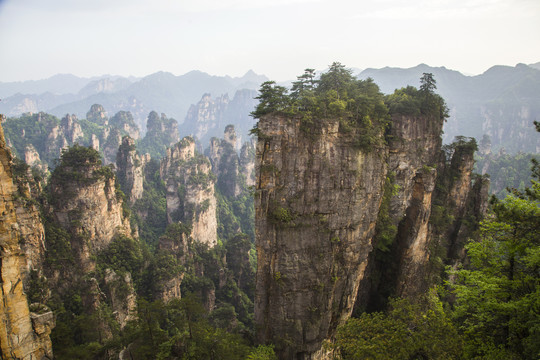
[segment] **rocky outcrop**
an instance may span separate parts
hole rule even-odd
[[[165,157],[161,162],[160,169],[160,175],[166,186],[167,216],[169,223],[180,222],[191,226],[191,235],[194,240],[212,247],[217,244],[217,224],[216,211],[217,201],[214,193],[215,177],[212,172],[209,159],[195,152],[195,142],[192,137],[187,137],[168,150]]]
[[[160,159],[164,157],[167,149],[177,143],[180,139],[178,129],[178,124],[176,120],[172,118],[167,118],[165,114],[161,114],[161,118],[155,111],[149,113],[147,121],[147,132],[145,136],[139,144],[139,149],[144,153],[149,153],[153,159]]]
[[[41,196],[41,184],[33,176],[31,168],[26,164],[21,161],[17,161],[12,167],[13,173],[13,179],[17,189],[15,199],[17,219],[22,240],[21,247],[25,255],[25,266],[20,270],[23,274],[23,282],[26,288],[28,285],[28,277],[31,271],[36,271],[37,275],[42,275],[44,261],[46,248],[45,239],[45,231],[42,222],[40,209],[36,200]]]
[[[214,98],[209,94],[204,94],[201,99],[197,104],[192,105],[189,109],[184,122],[181,126],[181,132],[191,134],[206,147],[209,141],[213,137],[219,137],[223,128],[228,124],[232,124],[236,127],[237,146],[248,140],[249,136],[249,131],[254,125],[254,120],[249,114],[258,103],[256,91],[244,89],[236,92],[231,100],[227,94]],[[236,146],[234,150],[239,150]]]
[[[397,283],[395,295],[405,296],[415,294],[425,290],[423,286],[429,286],[422,273],[429,258],[428,223],[431,211],[432,195],[435,188],[435,183],[442,142],[441,138],[443,119],[425,115],[413,117],[396,114],[392,117],[390,134],[388,163],[389,167],[389,173],[393,175],[396,192],[390,199],[389,214],[393,225],[398,227],[398,232],[393,244],[396,255],[395,259],[398,269],[395,279]]]
[[[255,186],[255,145],[253,141],[245,142],[241,149],[239,157],[240,172],[245,180],[247,186]]]
[[[118,275],[115,271],[106,268],[105,273],[104,282],[106,287],[107,297],[110,302],[113,314],[121,329],[125,327],[129,321],[136,320],[137,312],[136,296],[132,280],[130,273],[126,273],[122,276]]]
[[[200,101],[196,105],[191,105],[186,116],[185,123],[187,124],[191,124],[193,135],[198,139],[203,139],[209,135],[211,136],[224,127],[223,118],[225,110],[230,100],[229,99],[228,95],[223,95],[213,100],[209,93],[203,95]]]
[[[113,126],[126,133],[134,140],[138,140],[140,136],[140,132],[139,128],[135,122],[132,115],[130,111],[118,111],[109,121],[109,125]]]
[[[116,175],[121,189],[127,197],[130,204],[134,204],[136,200],[141,199],[143,192],[144,172],[144,168],[150,159],[149,155],[141,156],[137,153],[134,140],[128,136],[124,136],[116,157]]]
[[[488,193],[490,182],[488,177],[477,175],[473,173],[475,163],[474,158],[476,143],[474,139],[467,141],[460,140],[449,147],[451,156],[450,161],[443,162],[440,166],[440,175],[437,181],[438,185],[433,206],[438,216],[432,219],[433,235],[447,252],[446,263],[455,266],[465,262],[465,253],[464,246],[466,242],[478,228],[479,223],[487,212]]]
[[[187,256],[191,254],[188,247],[188,236],[180,224],[178,224],[174,227],[169,227],[168,233],[163,236],[159,239],[157,256],[172,256],[178,264],[185,265]],[[160,278],[156,279],[157,283],[158,295],[156,295],[166,303],[175,298],[181,298],[181,285],[186,272],[180,271],[170,276],[171,274],[165,278]]]
[[[63,133],[66,138],[70,144],[74,144],[76,142],[84,136],[84,134],[80,125],[77,121],[77,117],[75,115],[71,115],[67,114],[61,121],[60,125]]]
[[[44,172],[48,170],[46,164],[42,163],[39,154],[35,148],[32,144],[28,144],[25,148],[25,151],[23,156],[24,160],[29,166],[38,168],[40,170]]]
[[[79,146],[75,146],[64,156],[60,166],[56,168],[50,181],[51,202],[50,211],[55,221],[72,235],[71,247],[80,263],[83,271],[93,271],[95,264],[91,255],[105,249],[117,234],[132,235],[129,220],[124,214],[122,202],[116,191],[114,174],[110,168],[102,167],[97,153],[93,153],[91,158],[86,158],[86,154],[92,149]]]
[[[217,188],[225,195],[231,197],[237,196],[242,190],[239,175],[239,157],[235,150],[236,146],[236,135],[234,130],[234,126],[230,125],[225,128],[224,139],[211,138],[210,142],[210,146],[206,153],[212,165],[212,170],[217,178]]]
[[[101,104],[93,104],[88,112],[87,111],[86,118],[87,120],[93,123],[101,126],[105,126],[108,125],[108,118],[107,113]]]
[[[332,336],[337,326],[349,317],[353,309],[359,284],[364,275],[382,197],[387,165],[385,161],[387,148],[375,145],[369,153],[354,145],[358,135],[357,130],[346,132],[339,131],[339,121],[331,120],[314,125],[309,136],[301,129],[300,120],[277,116],[268,116],[260,119],[258,126],[259,140],[257,147],[257,178],[255,203],[256,213],[256,242],[258,265],[255,301],[255,317],[258,341],[275,343],[280,359],[307,359],[320,350],[322,341]]]
[[[26,267],[25,254],[20,245],[24,240],[24,234],[21,230],[17,212],[17,207],[14,201],[13,195],[16,190],[11,177],[11,155],[5,144],[2,127],[0,125],[0,211],[3,215],[0,219],[0,274],[1,278],[0,295],[0,348],[3,359],[41,359],[47,357],[52,358],[52,346],[49,336],[51,329],[54,325],[52,314],[48,311],[41,315],[31,314],[23,287],[24,274],[20,271]]]

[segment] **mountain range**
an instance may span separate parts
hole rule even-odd
[[[540,152],[540,142],[535,134],[533,121],[540,119],[540,62],[531,65],[519,64],[514,67],[496,65],[479,75],[470,76],[442,67],[433,67],[423,64],[409,68],[353,69],[360,79],[372,78],[379,86],[382,92],[388,94],[399,88],[410,85],[417,86],[423,73],[432,73],[437,81],[437,92],[446,100],[450,115],[444,127],[444,142],[450,142],[456,136],[461,135],[489,141],[495,151],[503,149],[508,153],[525,152]],[[215,98],[225,95],[233,96],[238,90],[256,90],[260,84],[269,79],[264,75],[259,75],[250,70],[242,77],[214,76],[196,70],[179,76],[166,72],[158,72],[141,78],[113,76],[104,76],[92,78],[80,78],[73,75],[56,75],[46,80],[5,83],[0,83],[0,112],[8,116],[17,116],[23,113],[43,111],[61,117],[69,113],[84,118],[87,111],[93,104],[101,104],[111,115],[122,110],[131,112],[135,121],[144,133],[146,128],[146,120],[150,111],[157,111],[175,119],[181,124],[190,116],[189,109],[208,94]],[[191,132],[186,123],[182,130]],[[238,121],[245,121],[245,116],[240,116]],[[235,119],[226,119],[235,125]]]
[[[197,103],[206,92],[216,96],[229,93],[233,95],[238,89],[258,89],[259,85],[268,79],[263,75],[258,75],[250,70],[243,77],[214,76],[198,71],[192,71],[179,76],[166,72],[158,72],[139,79],[114,76],[106,76],[98,78],[79,78],[72,75],[57,75],[45,80],[14,83],[0,83],[0,94],[3,98],[0,104],[0,112],[8,116],[18,116],[24,113],[42,111],[61,117],[67,114],[74,114],[82,119],[93,104],[101,104],[111,115],[122,110],[131,112],[135,121],[144,133],[146,126],[146,119],[149,113],[154,110],[160,113],[164,113],[182,123],[191,105]],[[60,85],[65,81],[65,87]]]
[[[529,65],[519,64],[514,67],[506,66],[493,66],[482,74],[474,76],[466,76],[457,71],[447,69],[443,67],[433,67],[423,64],[407,69],[385,67],[381,69],[366,69],[357,76],[364,79],[370,77],[378,84],[383,93],[392,93],[395,89],[409,85],[418,86],[421,73],[432,73],[437,82],[437,91],[445,100],[451,113],[444,127],[444,141],[449,142],[456,136],[462,135],[482,139],[484,135],[488,135],[494,149],[504,149],[509,152],[540,152],[540,142],[536,136],[533,121],[540,119],[540,63]]]

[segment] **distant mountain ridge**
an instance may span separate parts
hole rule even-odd
[[[71,75],[57,75],[45,80],[10,83],[0,83],[0,112],[8,116],[18,116],[23,113],[43,111],[61,117],[72,113],[82,118],[93,104],[101,104],[111,114],[121,111],[130,111],[139,128],[146,129],[146,118],[151,111],[165,114],[182,124],[189,115],[190,106],[198,104],[204,94],[208,94],[215,99],[227,94],[231,99],[238,90],[257,90],[261,83],[268,80],[267,76],[256,74],[251,70],[241,77],[215,76],[199,71],[192,71],[179,76],[166,72],[159,72],[140,78],[125,78],[117,76],[104,76],[92,78],[81,78]],[[519,63],[516,67],[496,65],[479,75],[470,76],[442,67],[433,67],[423,64],[410,68],[398,68],[386,67],[378,69],[350,69],[362,79],[373,78],[383,92],[388,94],[399,88],[409,85],[418,87],[421,75],[425,72],[432,73],[437,81],[437,92],[445,98],[450,110],[450,116],[444,127],[444,142],[450,142],[455,136],[462,135],[481,139],[488,134],[494,151],[504,148],[508,153],[525,152],[540,153],[540,140],[535,135],[533,120],[540,120],[540,62],[527,65]],[[195,128],[188,129],[187,123],[182,129],[196,134]],[[220,129],[222,124],[213,127]]]
[[[209,93],[216,97],[225,94],[234,95],[236,91],[244,89],[253,90],[257,89],[261,83],[267,80],[266,76],[256,74],[251,70],[241,77],[215,76],[199,71],[193,71],[177,76],[167,72],[158,72],[139,79],[114,76],[107,76],[89,79],[81,78],[71,75],[58,75],[45,80],[16,83],[0,83],[0,94],[12,94],[0,101],[0,112],[8,116],[18,116],[23,113],[43,111],[61,117],[67,114],[73,114],[83,118],[88,109],[94,104],[100,104],[112,114],[122,110],[131,112],[136,122],[142,130],[146,128],[145,122],[149,112],[154,110],[177,119],[180,124],[184,119],[190,106],[198,102],[203,94]],[[62,79],[66,79],[65,91],[60,91],[61,87],[59,83]]]
[[[450,116],[444,127],[444,141],[449,142],[456,136],[460,135],[474,137],[480,140],[485,135],[489,135],[494,151],[503,148],[509,152],[540,152],[540,142],[534,128],[533,121],[540,119],[540,68],[540,63],[529,65],[519,64],[514,67],[497,65],[492,67],[482,74],[474,76],[465,76],[459,72],[442,67],[433,67],[423,64],[408,69],[396,68],[366,69],[357,76],[362,79],[372,78],[384,93],[391,93],[396,89],[409,85],[418,87],[422,73],[432,73],[437,82],[437,92],[445,99],[450,111]]]

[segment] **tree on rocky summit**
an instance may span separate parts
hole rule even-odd
[[[423,73],[422,77],[420,79],[420,91],[424,93],[427,93],[432,94],[437,87],[436,86],[436,80],[434,79],[434,75],[431,73]]]

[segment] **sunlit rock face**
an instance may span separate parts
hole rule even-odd
[[[191,226],[191,237],[196,241],[206,244],[210,247],[217,245],[217,219],[216,215],[217,201],[215,195],[215,187],[216,179],[211,169],[210,161],[204,156],[195,152],[195,142],[192,137],[187,137],[168,150],[165,157],[161,162],[160,175],[166,186],[167,215],[169,223],[182,222]]]
[[[13,196],[16,191],[12,178],[11,163],[12,157],[5,144],[3,131],[0,125],[0,211],[3,215],[0,219],[0,275],[1,279],[0,294],[0,348],[3,359],[41,359],[47,357],[52,358],[52,346],[49,335],[54,325],[54,318],[51,312],[46,309],[38,314],[31,313],[23,286],[27,266],[25,253],[21,247],[25,234],[36,231],[22,230],[19,222],[17,205]],[[19,209],[19,215],[26,215],[25,211]],[[25,216],[21,216],[21,221],[25,222]]]

